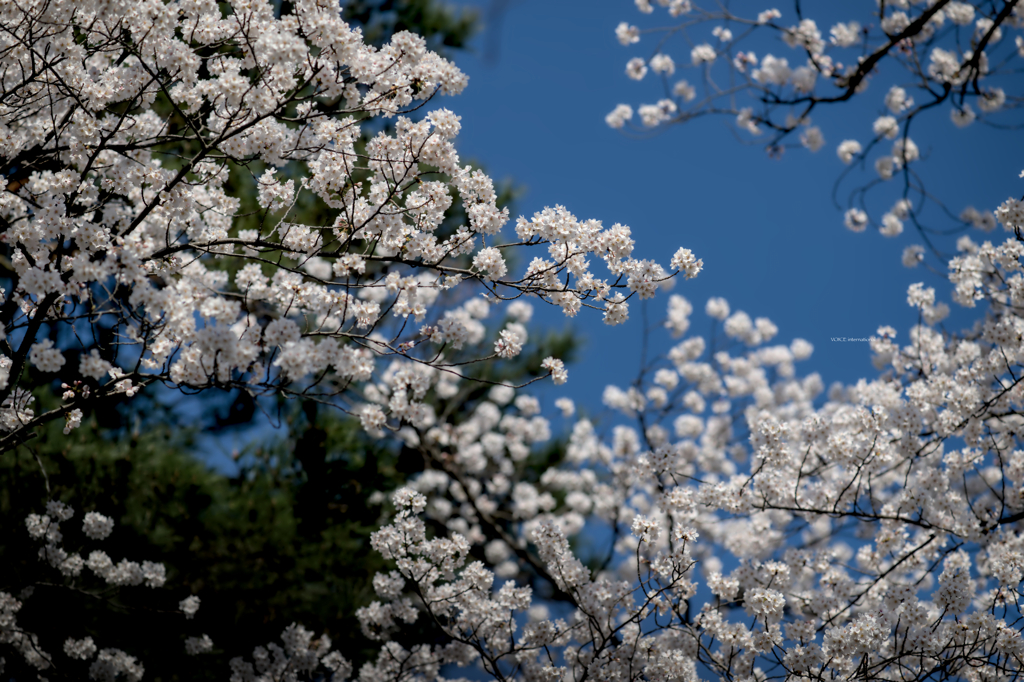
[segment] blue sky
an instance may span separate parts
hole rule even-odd
[[[904,246],[921,241],[911,228],[893,240],[871,231],[857,235],[842,227],[842,212],[832,202],[833,185],[844,167],[834,154],[837,143],[851,137],[866,142],[891,80],[882,78],[856,103],[815,115],[827,144],[817,155],[801,149],[788,151],[781,160],[769,159],[759,143],[746,144],[725,119],[704,119],[638,139],[607,128],[603,118],[619,101],[635,105],[659,99],[661,89],[651,79],[638,83],[625,78],[624,65],[631,56],[650,56],[652,42],[622,48],[613,36],[620,20],[649,26],[666,23],[668,14],[641,15],[630,0],[512,0],[500,20],[475,40],[472,53],[455,59],[471,80],[464,94],[440,103],[462,115],[463,131],[458,142],[462,157],[482,162],[495,179],[512,178],[527,190],[515,208],[527,216],[547,205],[562,204],[579,217],[631,225],[637,243],[636,256],[666,262],[678,246],[690,247],[706,263],[699,278],[675,286],[696,308],[690,333],[705,333],[711,323],[702,313],[708,296],[725,296],[733,308],[769,318],[781,328],[777,343],[801,336],[815,345],[815,354],[798,372],[820,372],[826,384],[873,375],[868,344],[830,341],[832,337],[869,337],[882,324],[894,325],[903,341],[917,314],[906,305],[907,285],[921,280],[937,288],[940,300],[950,301],[944,279],[923,269],[907,270],[899,262]],[[1023,166],[1024,134],[974,126],[956,129],[943,108],[914,131],[922,150],[928,187],[957,213],[967,204],[990,210],[1024,186],[1017,176]],[[587,338],[583,358],[571,370],[568,394],[596,401],[606,383],[626,384],[635,377],[641,326],[636,305],[631,321],[622,327],[607,328],[596,315],[583,315],[570,322]],[[860,0],[846,3],[804,2],[805,15],[864,20],[875,2]],[[568,325],[558,311],[538,317],[540,324]],[[895,200],[896,194],[882,194],[877,216]],[[771,51],[794,59],[797,55],[780,42]],[[663,315],[665,296],[656,300],[651,315]],[[667,334],[656,332],[657,344],[667,348]],[[954,329],[974,315],[957,315]],[[491,0],[464,3],[487,9]],[[752,15],[765,6],[751,3]],[[1003,240],[1001,230],[989,238]],[[675,50],[678,63],[685,50]],[[837,6],[849,15],[836,16]]]

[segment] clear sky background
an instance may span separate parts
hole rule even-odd
[[[769,318],[781,329],[775,343],[802,337],[815,345],[814,357],[798,366],[799,373],[819,372],[826,384],[874,375],[867,343],[831,342],[832,337],[869,337],[882,323],[894,326],[903,342],[918,317],[906,304],[907,285],[921,280],[937,288],[940,300],[950,300],[944,279],[920,267],[909,271],[899,263],[904,246],[922,241],[912,227],[893,240],[872,231],[856,235],[843,227],[843,212],[832,203],[832,187],[844,167],[834,152],[841,139],[854,138],[867,142],[891,80],[883,75],[857,103],[814,115],[827,143],[817,155],[797,148],[775,161],[725,119],[704,119],[638,138],[607,128],[603,116],[621,101],[635,106],[661,98],[661,86],[650,78],[638,83],[627,79],[623,70],[629,57],[651,55],[653,40],[622,48],[613,32],[620,20],[644,26],[665,25],[669,17],[662,8],[650,17],[639,13],[630,0],[511,0],[474,42],[471,54],[462,53],[455,60],[471,79],[465,94],[440,102],[462,116],[463,130],[457,143],[464,158],[481,162],[495,179],[510,178],[526,189],[515,209],[526,216],[549,205],[562,204],[579,217],[631,225],[637,244],[635,257],[658,259],[664,266],[678,246],[687,246],[705,261],[701,276],[674,288],[695,306],[691,333],[706,333],[711,323],[702,311],[709,296],[724,296],[734,309]],[[957,213],[969,204],[990,210],[1024,186],[1018,175],[1024,164],[1024,134],[974,125],[961,131],[950,122],[948,108],[941,108],[912,135],[922,150],[928,187]],[[567,394],[595,406],[606,383],[626,384],[636,376],[641,332],[639,306],[633,305],[631,321],[621,327],[607,328],[594,313],[566,321],[558,310],[537,317],[537,323],[559,327],[572,323],[587,341],[581,361],[571,368]],[[835,2],[803,2],[805,16],[864,20],[875,4],[870,0]],[[767,4],[733,2],[734,12],[754,15]],[[879,195],[876,218],[897,198],[891,189]],[[779,41],[771,50],[798,63],[799,55]],[[665,48],[680,63],[690,50],[681,43]],[[663,315],[666,296],[655,299],[651,317]],[[655,332],[656,347],[669,347],[667,333]],[[467,1],[487,14],[492,0]],[[954,316],[953,328],[977,315]],[[875,177],[872,171],[853,176],[866,181]],[[974,229],[972,237],[980,243],[986,235]],[[826,36],[831,23],[818,22]],[[950,227],[930,211],[938,226]],[[988,238],[1005,239],[1000,229]]]

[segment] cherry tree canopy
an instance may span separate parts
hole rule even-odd
[[[1019,584],[1024,576],[1024,449],[1020,448],[1024,370],[1024,204],[1011,196],[991,215],[977,211],[963,221],[1000,239],[958,241],[945,288],[914,284],[905,294],[920,320],[906,335],[882,326],[870,341],[879,375],[825,392],[823,378],[796,370],[814,349],[802,339],[777,344],[778,327],[713,297],[703,308],[720,335],[691,335],[693,303],[670,294],[662,328],[675,344],[664,357],[648,358],[632,386],[607,386],[602,400],[616,415],[598,423],[565,396],[556,401],[568,434],[550,466],[531,466],[531,455],[554,440],[551,419],[523,386],[496,382],[483,399],[440,410],[471,362],[499,362],[523,352],[532,299],[555,304],[571,317],[596,307],[609,325],[627,321],[630,299],[648,299],[677,274],[693,278],[704,264],[684,248],[667,265],[634,258],[629,228],[579,220],[560,206],[518,220],[509,242],[502,239],[506,216],[486,175],[460,164],[453,145],[460,119],[431,100],[463,89],[465,76],[406,32],[373,49],[326,4],[298,3],[286,14],[269,4],[154,3],[4,6],[4,238],[10,253],[10,283],[0,315],[5,325],[4,447],[22,442],[41,422],[63,416],[70,430],[96,397],[157,381],[185,390],[232,386],[262,393],[312,396],[357,416],[366,432],[419,453],[425,469],[396,491],[379,491],[392,511],[371,544],[393,567],[374,578],[377,600],[357,612],[365,636],[381,643],[376,659],[354,663],[298,623],[224,672],[232,681],[317,679],[446,680],[466,666],[499,680],[1017,679],[1024,666]],[[686,86],[639,115],[651,127],[706,113],[728,113],[750,132],[771,129],[774,149],[792,134],[813,150],[823,142],[806,115],[852,98],[884,59],[903,64],[929,96],[890,89],[875,143],[895,139],[877,172],[904,178],[906,196],[879,220],[885,234],[915,211],[910,122],[928,108],[949,102],[958,121],[1007,106],[1015,95],[984,81],[1020,56],[988,54],[1021,23],[1016,2],[880,4],[878,29],[841,24],[831,30],[833,46],[863,52],[841,67],[811,17],[786,25],[771,7],[745,19],[721,8],[703,11],[686,0],[664,0],[679,34],[708,21],[719,44],[694,43],[689,61],[703,72],[704,99]],[[115,526],[100,510],[83,515],[55,499],[25,524],[38,546],[42,570],[75,590],[166,586],[161,564],[113,559],[97,548]],[[144,662],[117,648],[117,632],[86,634],[63,622],[60,651],[17,624],[32,592],[0,591],[0,642],[45,675],[142,680]],[[777,32],[808,64],[732,51],[737,29]],[[244,227],[228,179],[241,168],[257,180],[257,228]],[[180,600],[186,654],[202,655],[218,637],[188,625],[201,614],[199,597]],[[32,391],[58,379],[65,383],[62,407],[35,415]],[[628,66],[630,75],[672,74],[676,62],[661,50]],[[967,331],[946,330],[944,297],[977,315]],[[875,146],[843,142],[841,160],[865,159]],[[552,356],[542,366],[558,386],[567,382],[564,364]],[[298,221],[303,200],[322,206],[323,220]],[[725,61],[731,87],[715,85],[713,64]],[[847,226],[862,230],[871,218],[851,207]],[[458,201],[469,224],[445,226]],[[618,38],[630,45],[640,32],[624,23]],[[608,123],[623,126],[631,114],[620,106]],[[502,321],[495,334],[483,322],[494,310]]]

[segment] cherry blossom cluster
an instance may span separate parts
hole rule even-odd
[[[66,435],[107,398],[132,396],[152,382],[192,392],[213,387],[321,400],[357,417],[367,431],[435,448],[457,440],[466,444],[459,471],[481,466],[471,427],[438,417],[437,404],[458,397],[460,382],[473,380],[471,364],[516,358],[526,347],[533,300],[558,306],[570,317],[592,307],[611,325],[627,320],[631,301],[650,298],[674,276],[695,277],[704,265],[689,249],[679,249],[665,265],[636,257],[630,227],[578,219],[561,205],[518,220],[513,235],[491,178],[461,161],[455,143],[461,118],[432,100],[463,91],[468,78],[413,34],[401,31],[377,48],[342,20],[338,3],[309,0],[294,3],[173,1],[32,0],[0,7],[0,241],[6,254],[0,306],[0,451],[19,446],[48,421],[62,419]],[[27,529],[56,585],[106,598],[122,586],[164,587],[165,567],[67,547],[61,528],[73,511],[53,501],[45,514],[28,516]],[[32,592],[29,584],[17,596],[0,592],[0,641],[40,670],[84,661],[93,680],[142,679],[145,663],[114,647],[118,633],[70,633],[62,653],[40,649],[38,637],[18,628],[16,616]],[[250,661],[234,658],[230,673],[235,680],[345,678],[352,666],[297,623],[283,632],[283,644],[256,648]],[[534,399],[520,394],[503,423],[501,446],[520,459],[551,435]],[[113,519],[89,511],[80,533],[98,542],[113,532]],[[550,356],[531,370],[559,385],[569,378],[563,360]],[[501,384],[494,402],[479,406],[481,421],[512,400],[517,388]],[[216,633],[184,637],[186,654],[211,652]],[[58,385],[59,406],[39,413],[34,400]],[[200,599],[188,595],[177,604],[185,621],[195,617]],[[421,670],[441,664],[425,650],[410,654]],[[457,646],[440,654],[443,663],[467,655]]]
[[[424,611],[441,624],[450,642],[443,646],[421,646],[410,652],[391,640],[385,644],[376,663],[367,663],[360,671],[359,680],[434,679],[443,663],[463,667],[476,663],[496,679],[556,680],[591,675],[599,679],[630,679],[641,673],[652,679],[677,679],[679,671],[694,675],[694,662],[673,649],[682,639],[665,633],[657,638],[660,652],[649,644],[637,647],[644,619],[685,609],[685,600],[693,594],[693,584],[685,577],[694,564],[686,546],[698,537],[693,529],[681,530],[674,551],[660,553],[639,584],[609,576],[595,576],[573,555],[563,528],[552,519],[536,523],[529,535],[538,572],[553,583],[574,609],[570,618],[550,618],[546,605],[533,603],[532,589],[507,579],[497,586],[495,573],[479,561],[466,564],[471,542],[459,533],[427,539],[422,515],[427,512],[427,496],[405,487],[392,496],[398,512],[393,523],[381,529],[373,537],[374,547],[397,564],[398,571],[378,575],[373,584],[381,600],[358,612],[366,635],[382,640],[395,628],[396,618],[411,624]],[[415,605],[404,593],[407,583],[415,584],[420,603]],[[504,552],[492,543],[485,549],[488,560]],[[638,653],[645,661],[631,676]]]
[[[827,115],[834,105],[858,106],[865,124],[859,129],[834,129],[836,153],[843,164],[873,168],[879,182],[899,178],[892,209],[873,203],[868,211],[866,190],[879,183],[870,181],[850,194],[845,223],[850,230],[862,231],[870,225],[889,238],[900,234],[908,220],[927,237],[935,229],[921,223],[920,214],[926,202],[938,201],[926,191],[919,171],[920,145],[910,136],[913,120],[930,111],[942,111],[956,127],[963,128],[980,119],[1001,125],[1016,124],[1009,113],[1024,101],[1012,78],[1024,56],[1024,5],[1018,1],[901,0],[877,3],[873,12],[853,14],[846,21],[819,22],[797,3],[786,10],[674,0],[636,0],[637,24],[624,20],[613,31],[620,44],[643,55],[630,58],[624,70],[630,80],[656,79],[661,97],[655,104],[620,104],[605,117],[609,127],[654,130],[709,115],[732,117],[744,135],[764,139],[770,155],[780,155],[788,147],[801,146],[815,153],[826,146],[826,135],[811,115]],[[991,213],[968,207],[959,213],[958,227],[995,228]]]
[[[115,394],[131,396],[153,381],[192,391],[211,387],[317,397],[359,416],[370,431],[428,420],[423,397],[443,373],[460,378],[467,363],[517,356],[526,340],[516,325],[487,330],[478,323],[494,305],[512,309],[524,295],[560,306],[570,317],[586,306],[602,311],[608,324],[626,320],[630,298],[647,298],[671,276],[695,277],[703,262],[681,248],[668,267],[634,257],[630,228],[579,220],[562,207],[546,209],[504,234],[509,210],[499,207],[492,179],[461,161],[454,145],[461,118],[448,109],[426,107],[437,96],[459,94],[468,78],[413,34],[401,31],[380,49],[363,42],[361,31],[343,22],[337,4],[308,0],[290,4],[283,17],[272,2],[44,2],[7,4],[0,12],[0,160],[0,239],[9,251],[11,265],[0,311],[0,447],[12,447],[44,421],[64,418],[67,433],[81,424],[84,407]],[[37,415],[29,373],[64,385],[62,406]],[[401,389],[379,407],[361,391],[394,364],[398,360]],[[469,358],[462,347],[478,344],[480,334],[493,335],[492,351]],[[558,384],[568,378],[560,359],[550,357],[542,367]],[[536,257],[517,257],[526,267],[513,272],[508,257],[540,250]],[[602,261],[608,274],[592,272],[591,261]]]
[[[554,404],[571,425],[558,462],[535,479],[524,463],[555,431],[534,397],[498,386],[457,426],[408,434],[405,443],[422,451],[429,468],[393,496],[394,519],[374,536],[373,546],[396,566],[373,581],[380,599],[358,613],[366,636],[385,641],[378,660],[359,671],[362,680],[397,679],[425,664],[425,680],[443,664],[478,665],[496,679],[710,679],[732,680],[875,678],[925,679],[941,666],[952,678],[1009,680],[1024,670],[1020,593],[1024,570],[1024,451],[1019,437],[1024,403],[1024,328],[1018,300],[1024,276],[1023,245],[1013,234],[1002,243],[959,241],[960,254],[949,261],[949,304],[921,282],[908,288],[907,301],[921,316],[902,347],[893,328],[881,327],[870,343],[879,378],[827,388],[817,373],[799,377],[795,366],[814,352],[807,340],[778,344],[776,326],[711,297],[703,310],[716,326],[710,337],[688,336],[695,307],[681,295],[670,296],[664,327],[676,343],[629,387],[608,386],[602,398],[609,414],[577,418],[574,401],[564,396]],[[423,618],[439,624],[450,643],[411,649],[392,640],[404,625]],[[951,334],[940,327],[951,305],[985,309],[986,317],[966,333]],[[1012,233],[1015,202],[1011,198],[999,215]],[[608,547],[584,550],[596,535]]]
[[[351,673],[351,665],[338,651],[331,651],[331,640],[326,634],[315,640],[312,633],[299,625],[293,624],[283,630],[281,637],[284,646],[273,643],[255,648],[252,655],[253,663],[248,662],[239,657],[230,661],[231,672],[229,682],[261,682],[269,680],[285,682],[294,682],[300,679],[328,679],[345,682]]]
[[[139,682],[145,673],[144,665],[135,657],[116,648],[99,648],[91,635],[75,639],[83,633],[75,629],[81,625],[73,617],[65,619],[67,633],[62,652],[49,651],[41,645],[38,634],[24,630],[17,624],[17,615],[26,606],[38,586],[88,594],[99,600],[111,600],[119,587],[142,586],[155,589],[166,587],[166,568],[160,563],[123,559],[115,563],[104,550],[94,549],[83,559],[84,549],[68,551],[62,523],[69,523],[75,515],[74,509],[59,500],[50,500],[44,514],[29,514],[24,523],[28,535],[39,543],[38,559],[46,567],[32,583],[20,585],[17,598],[6,591],[0,591],[0,643],[13,648],[28,665],[40,671],[51,671],[66,677],[87,672],[89,679],[110,682],[121,679]],[[100,513],[91,510],[85,514],[80,527],[80,534],[90,541],[103,541],[114,531],[114,520]],[[209,652],[213,646],[212,638],[204,635],[185,638],[184,647],[187,654],[194,655]],[[179,609],[186,619],[191,619],[199,609],[199,598],[191,595],[180,602]],[[54,632],[47,632],[47,637],[53,640]],[[108,633],[111,638],[116,638],[118,633]],[[88,667],[74,661],[88,662]],[[5,661],[0,657],[0,668]]]

